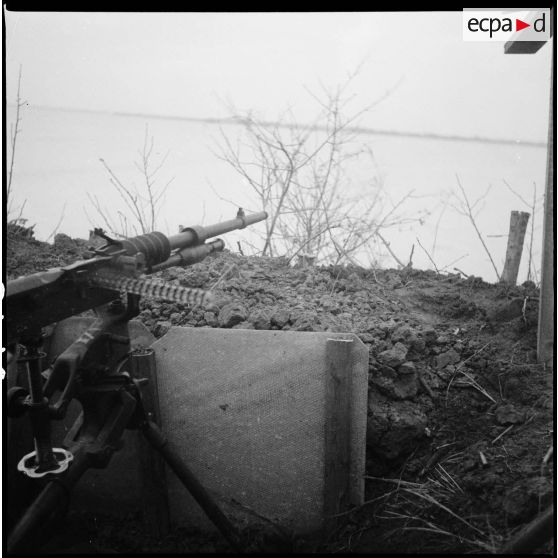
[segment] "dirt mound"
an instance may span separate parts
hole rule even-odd
[[[536,362],[536,327],[538,311],[538,291],[531,282],[514,288],[484,283],[483,279],[416,270],[371,270],[354,267],[290,267],[283,258],[244,257],[226,251],[187,268],[170,268],[157,275],[172,284],[212,290],[214,301],[209,307],[191,307],[160,300],[142,299],[139,317],[158,338],[172,326],[347,332],[356,333],[369,349],[369,398],[366,505],[348,514],[327,540],[297,542],[299,549],[331,552],[494,552],[552,500],[553,460],[542,461],[553,441],[552,376]],[[84,256],[87,243],[58,234],[52,246],[15,233],[7,241],[7,268],[9,278],[63,264]],[[157,545],[165,551],[188,551],[192,544],[179,543],[176,533]],[[105,549],[111,542],[103,529],[87,535]],[[141,529],[136,521],[133,551],[141,547]],[[125,537],[120,535],[115,549],[126,550]],[[145,541],[144,548],[155,549],[154,541]],[[128,517],[121,528],[131,529]]]
[[[79,239],[72,239],[64,234],[56,234],[52,244],[35,240],[32,228],[27,228],[17,224],[9,223],[6,230],[6,260],[5,264],[7,279],[12,279],[51,268],[66,265],[77,259],[82,259],[87,251],[87,241]]]

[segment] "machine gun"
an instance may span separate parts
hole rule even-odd
[[[8,339],[8,375],[18,362],[26,368],[27,386],[13,386],[8,390],[7,411],[10,417],[29,416],[36,450],[22,457],[17,469],[41,485],[41,491],[15,525],[8,539],[8,552],[26,552],[33,549],[58,511],[68,503],[70,491],[89,468],[105,468],[119,446],[125,429],[138,429],[159,453],[235,550],[242,551],[241,538],[228,519],[190,471],[182,459],[170,446],[149,411],[145,391],[148,379],[130,373],[134,362],[127,322],[139,314],[140,296],[163,298],[188,305],[203,305],[210,301],[211,295],[206,291],[168,284],[145,276],[171,266],[186,266],[201,261],[212,252],[224,250],[224,243],[221,239],[205,242],[210,238],[254,224],[267,218],[265,211],[246,216],[240,209],[236,219],[206,227],[198,226],[180,229],[180,233],[168,237],[158,231],[123,240],[113,240],[98,228],[94,232],[107,241],[86,259],[64,267],[37,273],[8,282],[5,304],[5,323]],[[96,317],[88,328],[48,366],[44,369],[43,328],[87,310],[95,310]],[[53,447],[51,436],[51,420],[63,420],[73,399],[81,404],[82,412],[64,440],[64,447]],[[152,370],[146,376],[155,377]]]

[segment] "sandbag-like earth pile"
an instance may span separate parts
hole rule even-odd
[[[330,552],[477,553],[498,552],[523,526],[547,508],[553,501],[553,458],[549,458],[553,437],[553,372],[537,362],[536,345],[538,290],[531,281],[514,287],[485,283],[482,278],[417,270],[373,270],[350,266],[292,267],[283,258],[247,257],[224,251],[188,268],[170,268],[156,275],[172,284],[212,290],[213,302],[206,307],[190,307],[161,300],[142,299],[139,319],[159,338],[172,326],[346,332],[356,333],[369,349],[369,392],[367,450],[366,505],[347,513],[326,540],[292,540],[293,550]],[[103,551],[133,552],[227,552],[227,546],[221,540],[176,528],[165,540],[151,540],[142,530],[140,517],[92,517],[77,509],[67,517],[74,539],[63,544]],[[51,246],[14,231],[7,236],[7,278],[69,263],[83,255],[88,243],[58,234]],[[538,550],[552,553],[552,540]],[[53,551],[60,551],[62,543],[54,541]]]

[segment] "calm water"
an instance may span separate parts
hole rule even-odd
[[[87,238],[89,229],[103,224],[92,208],[87,194],[96,196],[104,207],[119,208],[119,201],[99,158],[103,158],[124,183],[139,183],[141,177],[134,165],[142,146],[146,123],[155,139],[155,148],[160,154],[169,153],[160,175],[161,181],[173,180],[167,192],[160,220],[162,232],[175,233],[179,225],[207,224],[234,217],[237,205],[254,210],[260,209],[239,176],[213,153],[219,133],[218,125],[178,120],[28,107],[23,112],[14,170],[13,187],[17,203],[27,199],[24,216],[35,226],[37,239],[45,239],[52,231],[64,210],[64,219],[60,231],[75,237]],[[427,209],[431,213],[423,224],[386,230],[384,234],[399,257],[406,262],[417,236],[441,269],[464,255],[455,265],[468,274],[480,275],[490,282],[495,280],[494,271],[469,221],[448,205],[458,174],[472,202],[491,188],[475,219],[500,270],[505,254],[510,210],[530,211],[528,207],[505,187],[504,179],[526,200],[532,201],[534,182],[541,201],[544,188],[546,149],[539,147],[491,144],[401,137],[363,135],[358,138],[373,150],[377,171],[382,177],[385,190],[394,201],[413,189],[415,197],[404,206],[407,217]],[[369,166],[357,165],[351,172],[350,192],[366,194],[366,182],[371,172]],[[539,270],[543,203],[539,202],[535,221],[534,260]],[[433,268],[427,257],[417,244],[413,259],[416,268]],[[227,235],[224,239],[232,250],[237,239],[250,238],[246,232]],[[524,253],[519,279],[524,281],[527,271],[527,257]],[[234,124],[222,128],[234,139],[239,130]],[[387,255],[381,262],[386,266],[394,266],[394,261]],[[12,110],[8,106],[6,127],[13,121]],[[438,230],[434,249],[436,225]]]

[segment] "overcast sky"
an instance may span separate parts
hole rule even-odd
[[[6,12],[6,63],[8,103],[15,99],[17,74],[21,64],[23,97],[33,105],[202,117],[229,116],[224,104],[229,101],[241,109],[252,109],[272,120],[287,106],[293,106],[298,118],[311,120],[315,104],[304,88],[318,92],[322,84],[330,88],[346,79],[348,72],[363,64],[353,88],[362,105],[388,95],[364,121],[365,125],[375,128],[545,141],[547,130],[551,49],[550,44],[534,55],[504,55],[502,43],[463,42],[461,26],[462,12],[378,13],[60,13]]]

